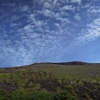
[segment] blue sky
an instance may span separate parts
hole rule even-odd
[[[0,0],[0,67],[9,67],[25,65],[31,64],[37,62],[60,62],[75,61],[96,62],[100,62],[100,0]]]

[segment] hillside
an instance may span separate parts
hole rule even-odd
[[[36,63],[31,65],[18,67],[10,68],[0,68],[0,100],[35,100],[33,99],[40,100],[48,100],[46,99],[53,100],[100,100],[100,64],[96,64],[81,62],[73,61],[75,62],[53,63]]]

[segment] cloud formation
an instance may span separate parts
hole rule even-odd
[[[0,33],[0,60],[1,62],[5,61],[5,63],[1,65],[0,66],[15,66],[30,64],[36,62],[58,61],[62,59],[63,62],[63,55],[67,55],[74,48],[76,47],[94,40],[99,37],[100,37],[100,28],[99,30],[100,24],[100,16],[95,16],[100,13],[99,11],[99,7],[91,6],[94,4],[91,2],[87,3],[83,5],[81,0],[46,0],[48,1],[42,0],[32,0],[29,2],[24,3],[22,2],[13,2],[13,3],[6,1],[5,3],[1,2],[0,15],[0,22],[1,20],[0,28],[1,32]],[[93,17],[95,18],[91,18],[91,14]]]
[[[78,3],[80,5],[82,0],[71,0],[72,3]]]

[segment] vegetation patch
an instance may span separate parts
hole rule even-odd
[[[83,65],[70,65],[48,64],[50,63],[44,64],[44,63],[42,64],[33,64],[33,65],[16,68],[5,68],[0,69],[0,100],[100,100],[100,66],[99,64]]]

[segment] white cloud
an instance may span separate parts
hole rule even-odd
[[[17,27],[19,25],[15,23],[11,23],[10,26],[13,27]]]
[[[99,26],[100,26],[100,18],[98,18],[94,20],[93,23],[94,25]],[[92,26],[91,24],[90,26]]]
[[[87,32],[82,31],[85,32],[77,38],[77,40],[80,44],[80,42],[86,43],[90,41],[94,40],[99,37],[100,37],[100,18],[95,19],[92,23],[91,23],[87,25]],[[86,31],[86,30],[85,29],[85,31]]]
[[[23,11],[28,11],[28,9],[29,9],[27,5],[24,6],[20,9]]]
[[[81,0],[71,0],[70,2],[74,3],[78,3],[80,5],[81,4]]]
[[[89,11],[92,13],[100,13],[100,9],[93,9]]]
[[[93,38],[98,37],[100,36],[100,18],[98,18],[94,20],[93,23],[92,23],[86,26],[90,27],[89,28],[88,31],[90,35],[87,36],[95,37]]]
[[[43,12],[45,16],[49,17],[53,17],[54,16],[54,12],[53,12],[50,10],[45,9]]]
[[[45,2],[44,5],[45,8],[51,8],[52,6],[49,2]]]
[[[65,6],[64,6],[60,9],[63,10],[73,10],[71,11],[75,10],[74,6],[73,8],[72,5],[67,5]]]
[[[27,25],[22,29],[27,33],[29,33],[34,32],[33,27],[32,25]]]
[[[53,3],[55,6],[56,4],[58,1],[59,0],[54,0]]]
[[[42,5],[43,4],[45,0],[32,0],[33,4],[35,3],[39,5]]]
[[[75,19],[80,21],[81,19],[80,15],[79,14],[75,14],[74,19],[75,17]]]

